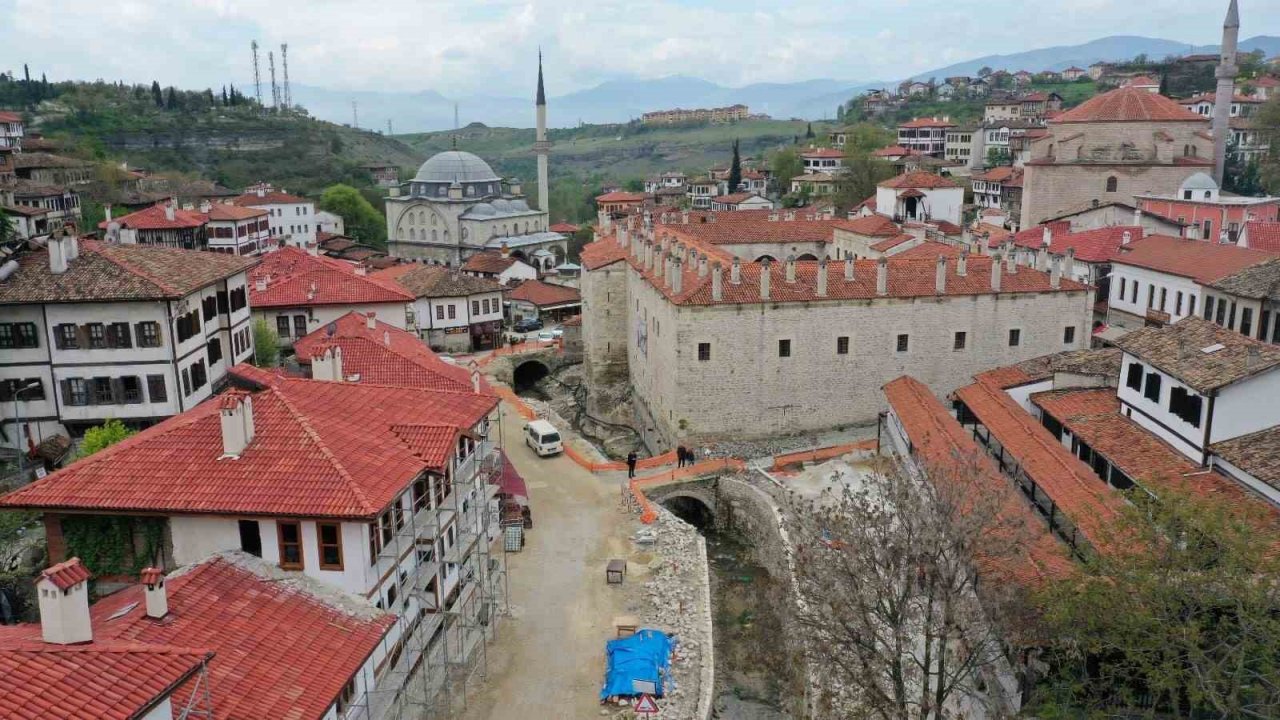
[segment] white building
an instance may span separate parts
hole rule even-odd
[[[928,172],[918,171],[885,180],[878,184],[876,196],[876,211],[899,222],[932,220],[949,222],[956,225],[961,224],[964,189],[951,179]]]
[[[501,335],[504,287],[496,280],[466,274],[457,269],[431,265],[403,264],[375,272],[371,276],[401,289],[413,296],[412,313],[414,320],[411,328],[433,348],[448,352],[469,352],[496,347]]]
[[[803,162],[804,172],[808,174],[819,173],[836,174],[845,170],[843,163],[844,151],[833,148],[812,148],[801,153],[801,158]],[[728,190],[733,193],[734,188]]]
[[[535,268],[504,250],[499,252],[487,251],[473,255],[460,267],[463,274],[494,280],[505,286],[519,281],[538,278],[538,272]]]
[[[328,233],[332,235],[345,235],[345,221],[341,216],[331,212],[320,210],[315,213],[316,226],[318,232]]]
[[[211,253],[139,246],[112,246],[72,237],[51,238],[47,249],[22,253],[12,274],[0,282],[0,347],[6,360],[0,366],[6,402],[0,403],[5,446],[36,444],[56,434],[76,436],[112,417],[134,427],[144,427],[196,406],[227,382],[228,368],[253,356],[246,274],[252,259]],[[15,392],[23,429],[15,433]]]
[[[271,239],[269,211],[263,208],[238,206],[224,203],[204,203],[199,210],[208,218],[205,233],[209,251],[246,256],[258,255],[275,249]]]
[[[319,229],[314,202],[282,191],[277,191],[267,184],[262,184],[250,188],[243,194],[230,201],[238,206],[267,209],[270,231],[273,238],[282,239],[286,244],[298,247],[307,247],[316,241],[316,234]]]
[[[21,115],[12,112],[0,111],[0,147],[20,149],[24,132],[24,124]]]

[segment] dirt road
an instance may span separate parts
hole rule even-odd
[[[504,410],[503,439],[509,457],[528,485],[534,523],[524,550],[507,556],[513,617],[505,620],[488,652],[488,678],[469,699],[465,720],[539,720],[543,718],[586,718],[599,716],[598,693],[603,676],[603,643],[611,634],[613,617],[623,613],[629,597],[639,585],[629,579],[626,586],[606,586],[604,569],[609,558],[629,556],[629,536],[636,521],[620,507],[618,485],[594,476],[564,456],[538,458],[522,442],[523,421],[508,408]]]

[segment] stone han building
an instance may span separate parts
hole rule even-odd
[[[1117,200],[1128,201],[1136,195],[1169,192],[1195,173],[1213,170],[1214,142],[1208,119],[1191,112],[1169,98],[1134,87],[1125,87],[1096,96],[1048,122],[1048,132],[1030,145],[1030,158],[1025,164],[1020,227],[1029,228],[1066,211]]]
[[[1091,294],[1087,286],[1070,280],[1070,260],[1055,262],[1047,273],[994,256],[962,256],[946,259],[741,262],[712,245],[677,240],[659,227],[656,233],[633,220],[583,250],[583,343],[588,381],[595,384],[627,378],[634,387],[636,423],[650,449],[729,436],[751,438],[874,423],[884,404],[878,388],[901,374],[912,374],[941,396],[985,367],[1088,346]]]
[[[566,261],[568,237],[550,230],[547,207],[548,198],[547,159],[551,144],[546,140],[546,107],[540,63],[537,97],[537,139],[534,152],[538,155],[539,208],[530,206],[517,179],[501,179],[484,160],[471,153],[454,149],[436,154],[421,165],[412,181],[392,188],[386,202],[388,249],[391,256],[421,262],[459,266],[475,253],[508,248],[512,256],[546,271]]]

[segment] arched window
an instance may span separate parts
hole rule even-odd
[[[1053,159],[1055,156],[1055,147],[1053,143],[1048,144],[1048,150],[1047,155],[1049,159]]]
[[[504,236],[509,235],[508,228],[508,226],[504,223],[502,227],[502,233]]]
[[[447,195],[447,188],[442,184],[438,189],[437,196],[443,197]]]
[[[425,217],[425,211],[420,211],[418,216],[418,220],[419,224],[425,225],[426,222]]]
[[[1118,187],[1118,178],[1115,176],[1109,176],[1106,181],[1106,192],[1112,193],[1117,191]]]
[[[466,240],[469,236],[468,228],[462,227],[460,230],[460,235],[462,240]]]
[[[450,232],[446,228],[443,232],[443,240],[446,244],[450,242]]]
[[[475,185],[468,185],[466,188],[466,196],[475,196]]]
[[[416,230],[412,228],[410,228],[409,235],[409,239],[412,240],[416,240],[417,238]]]
[[[438,241],[438,237],[437,232],[436,230],[432,230],[431,233],[431,238],[432,242],[436,242]]]
[[[437,224],[438,216],[433,213],[431,217],[431,224],[433,227]]]

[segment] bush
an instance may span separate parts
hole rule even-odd
[[[254,340],[254,365],[260,368],[272,368],[278,366],[280,353],[277,332],[262,318],[256,318],[252,325]]]

